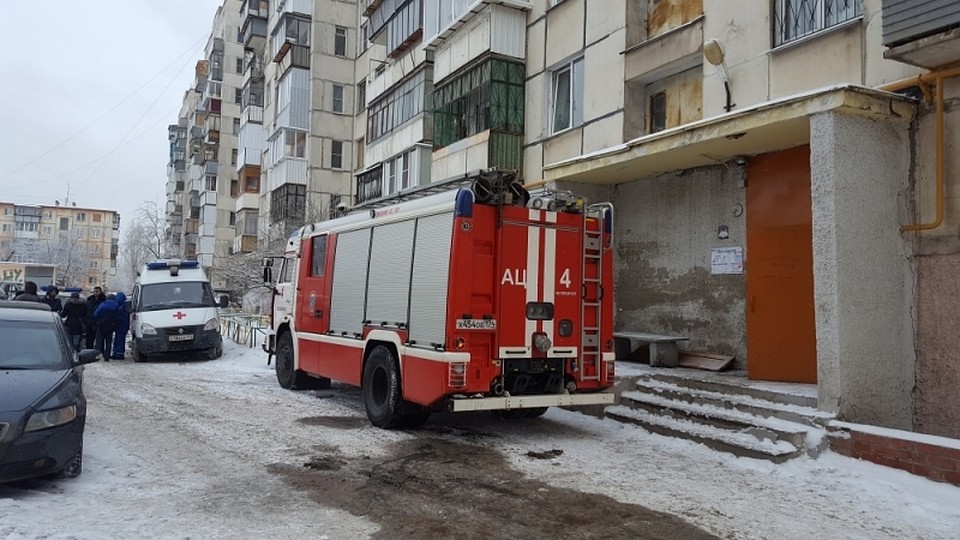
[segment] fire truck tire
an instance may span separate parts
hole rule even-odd
[[[293,344],[291,333],[287,332],[280,336],[277,343],[275,367],[278,382],[282,388],[293,390],[302,390],[322,387],[322,380],[313,378],[301,371],[295,369],[294,363]],[[329,379],[327,383],[329,386]]]
[[[542,416],[548,411],[548,407],[539,407],[535,408],[525,409],[525,416],[529,418],[534,418]]]
[[[362,394],[367,415],[372,424],[380,428],[391,429],[402,426],[406,417],[401,409],[403,405],[401,381],[397,362],[391,350],[383,345],[378,345],[371,350],[364,367],[362,386]]]

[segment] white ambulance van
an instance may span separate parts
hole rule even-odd
[[[196,260],[167,259],[149,262],[141,270],[127,307],[131,314],[131,331],[133,339],[132,354],[134,361],[143,361],[152,354],[197,351],[203,351],[211,360],[222,356],[222,343],[218,307],[226,307],[227,299],[224,295],[218,302],[207,276]]]

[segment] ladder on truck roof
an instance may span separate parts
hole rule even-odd
[[[493,181],[499,181],[505,185],[516,181],[518,175],[513,171],[492,168],[473,171],[460,175],[419,186],[362,202],[350,208],[349,211],[378,208],[425,197],[431,195],[448,191],[463,186],[472,186],[476,180],[483,178]]]
[[[582,366],[579,371],[581,381],[592,380],[600,380],[602,373],[602,338],[603,316],[601,307],[604,291],[602,282],[603,272],[603,254],[604,250],[603,239],[606,218],[612,219],[613,206],[609,203],[598,203],[585,207],[583,214],[583,246],[582,269],[583,291],[581,309],[581,328],[582,332],[581,349]]]

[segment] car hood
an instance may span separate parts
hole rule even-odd
[[[32,405],[45,396],[49,395],[50,391],[55,388],[70,374],[70,370],[5,370],[0,367],[0,412],[20,411]]]

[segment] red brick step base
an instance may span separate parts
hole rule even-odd
[[[960,486],[960,440],[859,424],[834,421],[827,426],[830,449],[840,454],[890,467],[896,468],[937,481],[949,483]]]

